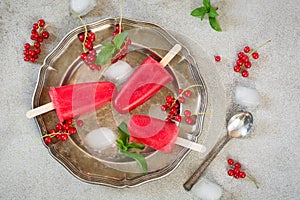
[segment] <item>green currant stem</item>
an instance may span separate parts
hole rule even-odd
[[[212,114],[212,112],[200,112],[198,113],[193,114],[190,116],[195,116],[208,114]],[[185,117],[185,115],[181,115],[179,116]]]
[[[122,17],[123,13],[122,15],[123,0],[120,0],[119,3],[120,14],[119,29],[119,33],[121,33],[122,29],[122,21],[123,15]]]
[[[258,184],[254,178],[248,175],[245,176],[250,180],[250,181],[254,183],[257,189],[259,189],[259,188]]]
[[[255,49],[250,52],[249,55],[250,56],[259,49],[264,46],[268,43],[272,41],[271,40],[267,40],[267,41]]]
[[[87,36],[88,32],[87,27],[84,21],[80,16],[75,13],[72,12],[73,15],[79,19],[84,27],[85,32],[84,35],[84,41],[82,43],[83,52],[86,53],[87,51],[84,44],[85,44],[85,43]]]

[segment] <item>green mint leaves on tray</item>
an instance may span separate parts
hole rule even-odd
[[[146,147],[143,144],[135,142],[129,142],[130,134],[128,130],[127,125],[125,122],[123,122],[118,126],[119,138],[116,139],[116,143],[117,143],[119,149],[119,153],[126,156],[131,158],[137,161],[137,162],[144,173],[147,173],[148,169],[147,163],[144,157],[140,154],[133,152],[129,151],[132,150],[142,150]]]
[[[97,56],[96,61],[95,63],[98,64],[102,65],[102,66],[108,63],[112,58],[116,51],[119,51],[126,40],[128,33],[127,32],[123,32],[118,34],[114,37],[112,42],[102,42],[103,47]]]
[[[217,13],[215,8],[210,4],[210,0],[203,0],[203,6],[195,9],[191,12],[191,15],[195,17],[199,17],[201,20],[201,22],[204,18],[206,14],[208,15],[210,26],[215,30],[219,32],[223,31],[222,30],[216,18],[216,17],[220,15]]]

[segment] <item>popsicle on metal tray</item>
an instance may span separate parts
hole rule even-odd
[[[202,145],[180,137],[178,137],[179,130],[177,125],[174,123],[162,120],[148,116],[138,115],[133,115],[130,120],[128,124],[128,130],[130,134],[130,140],[142,143],[164,153],[168,153],[172,151],[174,147],[174,143],[184,147],[203,153],[206,151],[206,147]]]
[[[77,116],[82,115],[94,110],[110,101],[112,97],[112,94],[115,88],[114,84],[110,82],[90,82],[88,83],[83,83],[67,85],[55,88],[53,87],[50,88],[49,93],[51,100],[51,102],[42,106],[38,107],[27,112],[26,115],[29,118],[48,112],[54,109],[56,110],[56,113],[59,119],[62,123],[64,120],[71,119]]]
[[[173,78],[164,68],[174,57],[181,49],[181,45],[177,44],[165,55],[159,63],[151,57],[147,57],[123,85],[119,91],[113,94],[113,100],[112,100],[114,108],[120,113],[123,114],[127,113],[145,102],[149,99],[164,86],[173,80]]]

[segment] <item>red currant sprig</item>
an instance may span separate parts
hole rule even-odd
[[[167,112],[168,112],[168,116],[166,120],[166,121],[170,121],[174,120],[178,122],[181,122],[183,118],[181,117],[184,117],[179,114],[180,108],[180,104],[182,104],[185,102],[186,98],[188,98],[192,96],[192,92],[190,89],[190,88],[195,87],[202,86],[200,85],[193,85],[183,89],[179,89],[177,98],[174,97],[169,95],[169,96],[166,97],[166,101],[164,105],[161,106],[161,110]],[[186,124],[193,124],[195,121],[191,114],[192,113],[188,114],[188,111],[183,112],[186,113],[184,114],[185,120],[184,120]]]
[[[119,60],[123,59],[127,54],[127,50],[129,45],[131,44],[131,41],[127,36],[126,40],[125,40],[120,48],[121,49],[116,50],[113,54],[111,59],[111,63],[115,63]],[[122,33],[123,30],[120,24],[118,24],[115,26],[115,30],[112,35],[113,36],[111,41],[113,44],[114,38],[114,37],[121,33]]]
[[[258,184],[257,183],[253,177],[252,178],[249,174],[245,174],[247,173],[241,169],[242,167],[242,166],[239,162],[235,162],[232,158],[229,158],[227,161],[227,162],[229,166],[229,168],[227,172],[228,175],[234,177],[236,179],[242,178],[242,179],[247,177],[248,179],[254,183],[257,188],[259,188]]]
[[[25,43],[24,48],[23,55],[24,53],[24,61],[29,62],[27,61],[34,62],[38,57],[38,56],[41,52],[40,46],[44,39],[48,39],[50,35],[46,28],[48,26],[43,19],[41,19],[37,21],[39,22],[33,24],[31,34],[31,40],[35,41],[33,45],[28,44],[30,43]]]
[[[44,140],[46,144],[50,144],[53,142],[53,138],[55,138],[57,140],[66,141],[70,135],[77,133],[77,129],[74,126],[73,120],[66,120],[65,122],[56,124],[55,129],[51,129],[48,134],[43,135]]]
[[[241,73],[242,76],[246,78],[247,77],[249,76],[249,72],[248,69],[251,68],[252,64],[250,60],[251,56],[253,59],[257,59],[259,58],[259,54],[258,54],[257,50],[264,46],[272,40],[269,40],[267,41],[255,49],[251,51],[251,49],[249,46],[245,46],[243,50],[243,53],[242,51],[238,53],[237,57],[239,58],[236,60],[236,64],[233,68],[235,72]]]

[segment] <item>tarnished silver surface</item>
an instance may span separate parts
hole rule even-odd
[[[78,128],[78,133],[65,142],[55,142],[49,146],[45,145],[48,149],[50,154],[76,177],[86,182],[111,186],[120,188],[136,186],[145,182],[163,177],[170,173],[178,166],[190,150],[176,146],[171,154],[164,154],[153,150],[149,150],[150,156],[146,158],[150,169],[149,174],[138,173],[127,170],[132,167],[136,169],[136,166],[132,166],[134,162],[120,159],[113,159],[104,153],[96,154],[84,146],[81,139],[90,129],[97,128],[91,125],[90,127],[82,129]],[[52,52],[47,56],[41,69],[33,99],[33,108],[37,107],[46,103],[50,102],[48,91],[50,86],[58,87],[59,86],[82,82],[99,81],[103,80],[102,72],[91,71],[80,59],[80,55],[82,51],[81,44],[77,38],[78,34],[84,31],[83,25],[69,32]],[[207,92],[205,84],[198,70],[197,64],[183,44],[182,50],[171,62],[167,68],[174,78],[173,82],[159,92],[146,103],[133,111],[132,114],[148,114],[152,105],[160,105],[164,103],[164,99],[167,94],[176,95],[178,88],[183,88],[196,84],[202,86],[193,88],[194,97],[184,105],[196,113],[198,112],[202,113],[206,111],[207,101]],[[138,66],[141,61],[149,55],[158,60],[162,58],[170,48],[179,42],[165,30],[154,24],[126,19],[123,19],[123,29],[129,33],[132,44],[127,55],[126,60],[132,67]],[[104,40],[110,40],[115,25],[119,22],[119,18],[110,18],[86,25],[88,29],[96,33],[95,50],[101,49],[100,43]],[[110,104],[109,104],[95,111],[91,116],[96,116],[97,123],[101,124],[110,128],[115,131],[116,116]],[[195,126],[190,126],[184,125],[180,126],[180,131],[179,136],[187,138],[187,133],[193,136],[190,140],[195,141],[201,138],[201,132],[203,123],[204,115],[198,115]],[[42,115],[35,118],[42,135],[46,134],[48,130],[52,129],[58,121],[54,111]],[[117,157],[116,148],[109,151]],[[85,118],[88,123],[88,116]],[[180,108],[182,113],[184,108]]]

